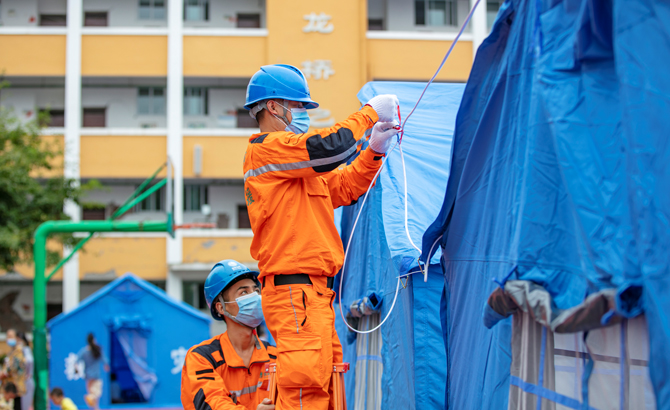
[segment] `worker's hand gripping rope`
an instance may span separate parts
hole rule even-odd
[[[398,277],[394,298],[388,313],[378,325],[372,329],[363,331],[358,330],[349,325],[344,316],[342,305],[342,285],[344,281],[345,269],[352,239],[359,219],[369,193],[387,161],[387,159],[396,146],[399,147],[403,171],[404,185],[405,231],[411,245],[421,254],[421,249],[416,246],[412,240],[409,232],[408,219],[407,182],[404,157],[401,145],[402,140],[406,123],[417,107],[422,99],[427,89],[434,80],[443,67],[454,48],[477,7],[481,0],[477,0],[470,11],[436,72],[426,85],[416,103],[403,122],[400,116],[399,104],[396,104],[399,124],[403,124],[396,129],[400,131],[396,144],[386,153],[386,157],[371,182],[360,206],[358,213],[351,230],[347,244],[342,268],[338,294],[338,301],[341,317],[345,325],[351,330],[360,334],[365,334],[373,332],[380,328],[390,316],[394,308],[399,292],[401,277]],[[425,283],[427,280],[430,261],[429,259],[425,265],[424,270],[419,259],[419,269],[423,274]],[[428,260],[432,254],[433,249],[441,237],[433,243],[427,258]],[[370,103],[376,102],[377,96],[370,100],[368,104],[372,105],[374,109],[376,107]],[[385,112],[388,107],[384,106],[383,109]],[[384,117],[383,121],[390,121]]]

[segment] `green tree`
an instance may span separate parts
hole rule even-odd
[[[33,234],[40,224],[49,220],[66,220],[70,218],[63,211],[65,200],[71,200],[78,204],[83,191],[75,180],[53,175],[56,170],[53,164],[55,159],[62,155],[62,148],[55,143],[50,143],[41,137],[41,131],[48,122],[48,116],[44,113],[40,113],[35,120],[25,122],[20,120],[11,109],[0,106],[0,269],[11,272],[16,264],[32,260]],[[61,243],[71,245],[76,242],[72,235],[60,235],[53,238]],[[47,263],[53,266],[59,259],[59,252],[49,251]]]

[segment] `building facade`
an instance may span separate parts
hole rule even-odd
[[[426,81],[432,76],[475,1],[471,0],[346,0],[334,1],[263,0],[0,0],[0,72],[12,85],[0,91],[0,103],[28,121],[43,109],[52,116],[43,138],[62,142],[65,175],[83,181],[97,179],[104,187],[89,193],[82,207],[68,204],[66,210],[73,220],[106,218],[169,157],[174,166],[175,220],[180,223],[215,222],[217,229],[178,230],[174,240],[163,234],[114,233],[97,235],[49,284],[50,315],[74,308],[80,300],[127,271],[164,287],[169,295],[203,309],[202,286],[212,263],[229,257],[256,267],[248,249],[252,238],[243,192],[242,161],[248,137],[258,126],[243,108],[247,81],[263,64],[286,63],[300,67],[308,78],[313,98],[322,105],[309,113],[314,127],[330,126],[358,109],[357,90],[370,80]],[[437,81],[466,82],[475,51],[485,36],[502,1],[482,1]],[[28,324],[32,318],[31,266],[21,266],[14,272],[0,274],[0,297]],[[146,220],[165,219],[166,193],[160,190],[124,218]]]

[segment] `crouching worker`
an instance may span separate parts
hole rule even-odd
[[[214,320],[225,320],[227,328],[226,332],[192,347],[187,353],[182,371],[181,401],[185,410],[271,410],[276,407],[270,403],[268,388],[268,376],[265,372],[265,364],[276,359],[276,349],[272,346],[266,346],[258,337],[255,330],[263,321],[258,273],[233,260],[224,260],[214,266],[206,279],[204,294]]]

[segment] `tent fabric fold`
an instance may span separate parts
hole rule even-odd
[[[573,333],[585,331],[619,323],[623,317],[615,314],[616,296],[616,289],[606,289],[588,296],[582,304],[564,310],[558,309],[553,302],[550,294],[541,286],[529,281],[519,280],[508,280],[503,288],[498,288],[491,293],[484,309],[484,324],[488,329],[494,326],[497,322],[518,312],[528,313],[535,321],[557,333]]]
[[[452,158],[450,175],[440,214],[424,234],[422,257],[427,259],[430,247],[439,237],[446,284],[443,321],[448,363],[447,408],[505,408],[508,395],[495,396],[496,387],[509,388],[509,319],[503,319],[505,310],[489,312],[488,320],[500,322],[489,331],[472,317],[482,317],[482,307],[497,285],[516,266],[510,279],[531,282],[545,290],[549,306],[541,303],[548,322],[554,314],[582,308],[584,322],[565,322],[575,326],[601,326],[597,316],[610,307],[616,316],[631,318],[644,313],[649,326],[650,375],[659,409],[670,403],[670,322],[670,206],[670,114],[670,76],[666,75],[670,57],[670,3],[659,0],[506,0],[501,7],[489,37],[479,46],[456,120]],[[459,358],[480,339],[488,343],[475,350],[468,365],[485,371],[465,369]],[[459,305],[464,293],[476,301]],[[598,304],[598,315],[586,314]],[[472,398],[481,395],[490,401]]]
[[[362,197],[355,205],[342,208],[340,231],[345,247],[359,211],[363,208],[348,252],[342,285],[341,301],[345,317],[354,303],[354,316],[367,312],[379,312],[369,316],[364,314],[360,321],[365,327],[372,326],[372,318],[381,321],[388,315],[394,298],[399,276],[403,276],[394,310],[378,332],[381,337],[381,369],[374,365],[381,375],[382,396],[379,409],[443,409],[446,363],[439,313],[444,284],[439,265],[439,251],[431,260],[430,270],[426,283],[418,264],[419,252],[410,244],[405,228],[404,177],[399,151],[397,147],[386,156],[384,166],[375,185],[370,191],[364,206]],[[424,231],[437,215],[449,174],[448,164],[455,117],[464,88],[463,84],[432,84],[406,126],[402,144],[406,167],[408,199],[408,230],[413,241],[418,244]],[[344,376],[349,406],[362,402],[361,391],[367,386],[355,384],[358,367],[371,369],[370,358],[356,357],[357,341],[366,336],[352,334],[337,316],[336,327],[344,352],[344,360],[352,365],[352,369]],[[365,85],[357,95],[362,105],[376,95],[393,93],[399,97],[402,118],[407,116],[423,91],[426,83],[372,82]],[[334,289],[338,291],[341,275],[337,276]],[[369,384],[368,395],[373,394],[374,386]],[[369,303],[361,303],[366,296]],[[340,317],[338,305],[335,314]]]

